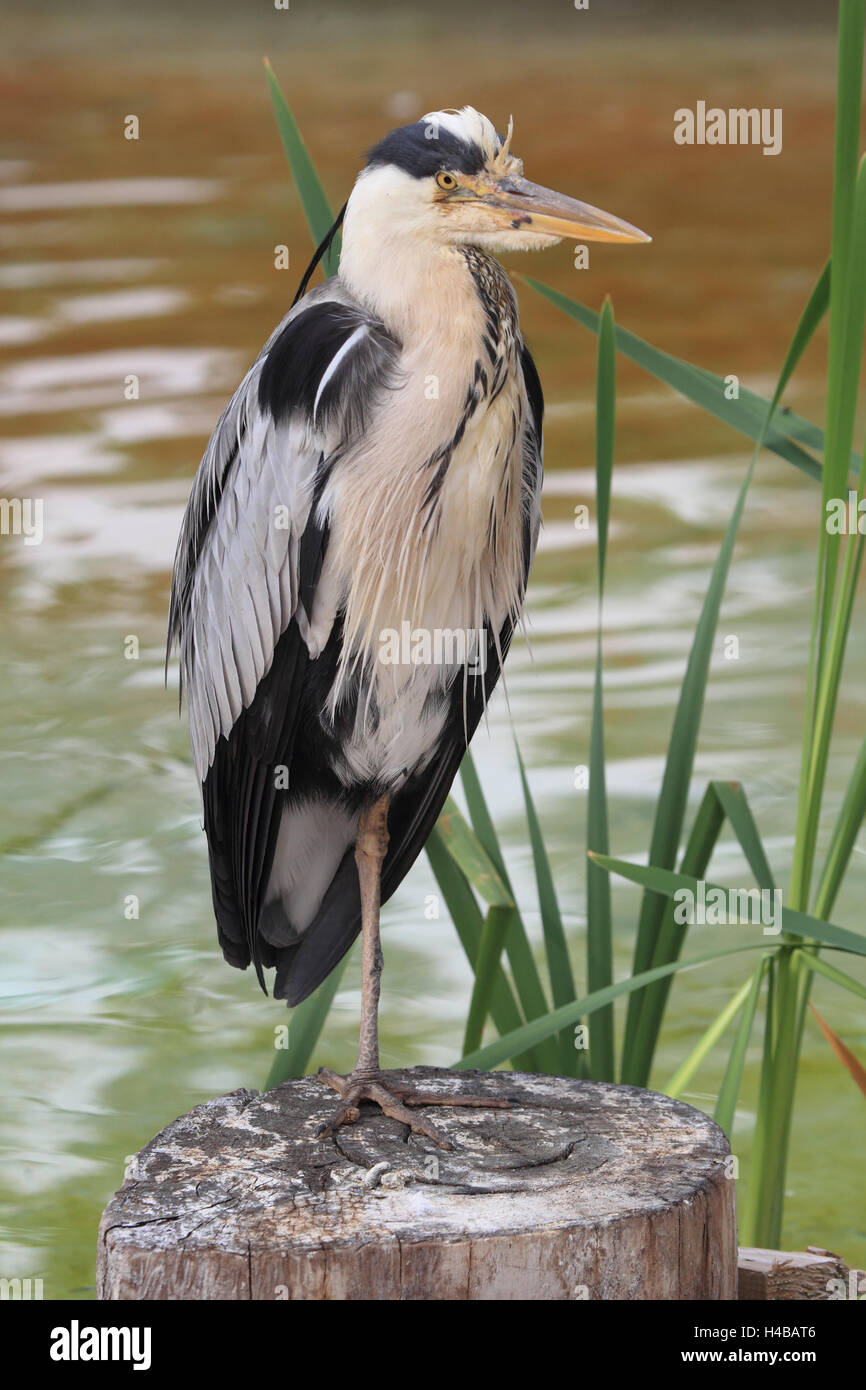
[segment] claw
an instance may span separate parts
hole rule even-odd
[[[384,1113],[406,1125],[412,1132],[423,1134],[438,1146],[448,1151],[460,1147],[434,1124],[417,1113],[417,1109],[427,1105],[458,1106],[482,1108],[510,1108],[507,1100],[468,1095],[443,1095],[413,1090],[411,1085],[391,1083],[382,1072],[354,1073],[344,1077],[325,1067],[319,1067],[318,1079],[336,1091],[344,1102],[335,1119],[320,1126],[317,1134],[321,1137],[332,1137],[343,1124],[354,1123],[360,1118],[358,1102],[365,1101],[377,1104]]]

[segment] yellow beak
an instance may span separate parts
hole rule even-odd
[[[498,224],[506,228],[536,232],[556,237],[599,242],[634,243],[648,243],[653,239],[637,227],[600,209],[519,177],[506,177],[492,186],[477,189],[476,200],[495,213]]]

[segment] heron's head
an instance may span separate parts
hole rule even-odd
[[[394,130],[369,152],[368,162],[355,184],[347,215],[361,211],[368,231],[385,239],[419,237],[444,243],[474,245],[493,252],[542,249],[566,237],[584,241],[611,242],[649,242],[651,238],[634,226],[595,207],[524,179],[522,162],[511,152],[511,122],[506,137],[502,139],[488,118],[468,106],[459,111],[434,111],[415,123]]]

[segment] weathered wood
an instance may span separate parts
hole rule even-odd
[[[739,1300],[786,1300],[829,1301],[856,1297],[862,1282],[862,1272],[851,1270],[839,1256],[825,1249],[810,1247],[804,1252],[778,1251],[755,1247],[740,1247],[739,1254],[738,1295]],[[866,1283],[861,1291],[866,1294]]]
[[[400,1080],[421,1076],[425,1090],[511,1098],[508,1110],[435,1107],[435,1121],[460,1148],[446,1152],[366,1105],[359,1122],[326,1139],[317,1138],[317,1127],[331,1118],[340,1098],[313,1078],[289,1082],[265,1094],[241,1090],[209,1102],[172,1123],[137,1155],[121,1188],[103,1213],[99,1234],[98,1287],[102,1299],[419,1299],[424,1300],[735,1299],[737,1282],[735,1191],[729,1176],[727,1139],[708,1117],[684,1104],[638,1088],[515,1073],[456,1073],[443,1068],[390,1073]]]

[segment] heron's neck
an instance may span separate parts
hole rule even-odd
[[[340,263],[340,277],[352,293],[379,318],[406,349],[447,340],[454,346],[465,336],[468,351],[473,350],[480,328],[480,311],[476,290],[460,247],[439,244],[421,233],[378,236],[375,229],[359,226],[347,217]]]

